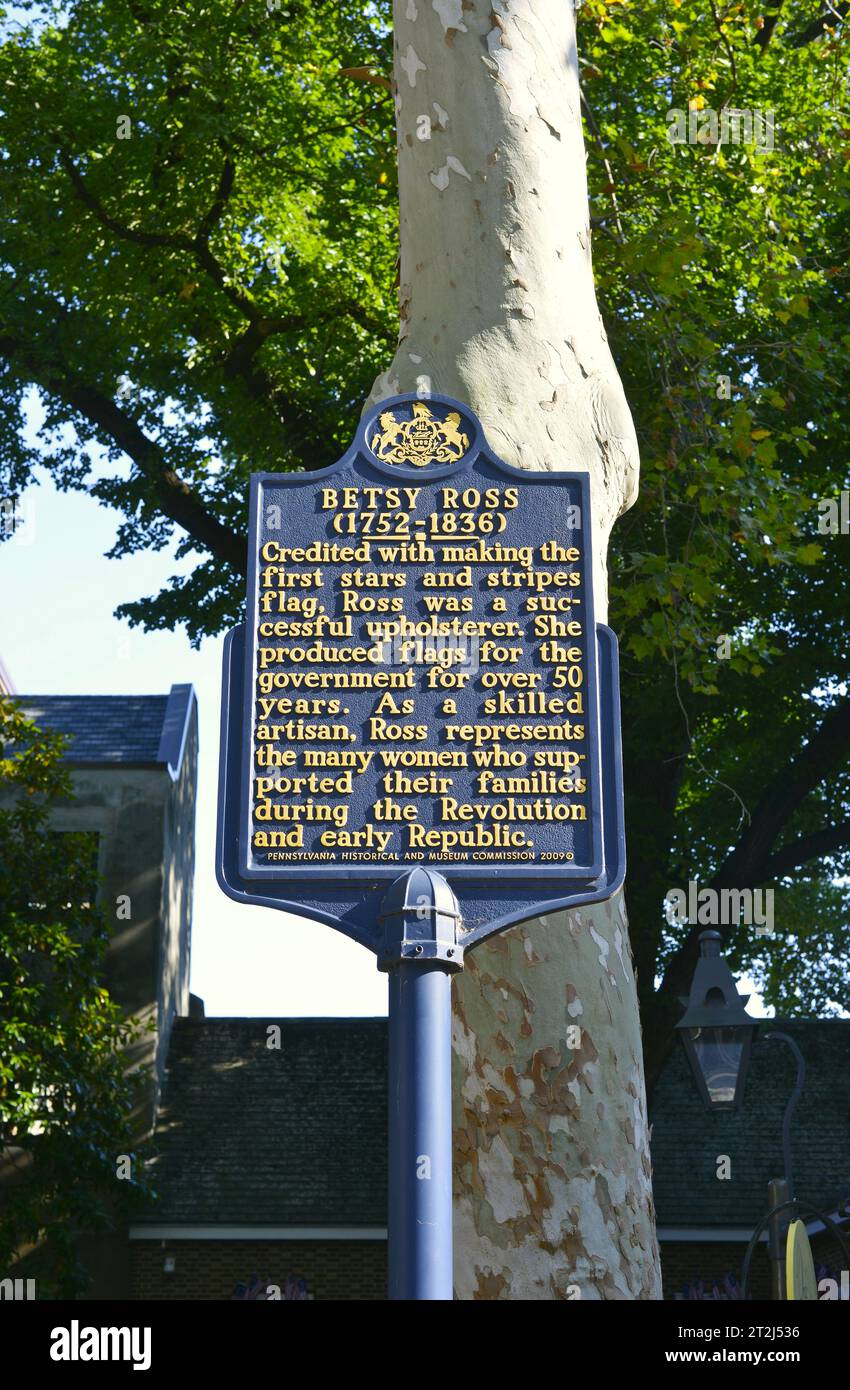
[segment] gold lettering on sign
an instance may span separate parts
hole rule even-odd
[[[587,690],[588,645],[593,639],[586,607],[583,545],[569,543],[580,531],[555,510],[542,535],[523,522],[524,489],[476,476],[473,484],[405,486],[366,485],[354,470],[309,495],[322,535],[311,532],[309,515],[258,546],[251,788],[251,838],[257,864],[347,863],[541,864],[571,861],[591,822],[587,716],[594,703]],[[369,445],[383,462],[417,466],[455,462],[470,448],[457,411],[440,415],[418,400],[408,421],[384,410]]]

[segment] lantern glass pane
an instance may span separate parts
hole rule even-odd
[[[737,1086],[743,1058],[744,1042],[741,1028],[727,1028],[705,1027],[691,1030],[691,1042],[707,1089],[710,1102],[714,1106],[734,1106]]]

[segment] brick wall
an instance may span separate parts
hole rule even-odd
[[[687,1285],[701,1278],[708,1288],[715,1279],[721,1286],[726,1272],[732,1272],[739,1284],[746,1247],[744,1243],[734,1242],[691,1244],[684,1242],[663,1242],[660,1247],[664,1299],[669,1301]],[[755,1299],[768,1299],[770,1295],[770,1274],[766,1247],[761,1243],[753,1255],[750,1277],[750,1295]],[[822,1264],[830,1266],[837,1279],[843,1264],[840,1248],[829,1238],[822,1234],[812,1239],[812,1251],[816,1269]]]
[[[742,1265],[746,1250],[744,1243],[727,1242],[691,1244],[684,1242],[665,1242],[660,1245],[663,1292],[664,1299],[670,1300],[678,1293],[682,1293],[686,1284],[691,1284],[700,1279],[709,1287],[715,1279],[721,1286],[725,1275],[731,1271],[740,1285]],[[750,1278],[751,1295],[755,1298],[761,1299],[769,1297],[769,1268],[765,1248],[759,1247],[754,1253]]]
[[[205,1240],[166,1240],[131,1241],[131,1277],[133,1299],[188,1300],[195,1301],[229,1299],[237,1282],[249,1280],[253,1273],[283,1288],[287,1277],[302,1276],[315,1300],[382,1300],[386,1299],[387,1241],[309,1241],[299,1242],[244,1240],[225,1241]],[[165,1255],[175,1257],[175,1273],[164,1273]]]

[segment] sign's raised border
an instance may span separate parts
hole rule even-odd
[[[378,954],[383,944],[378,918],[388,875],[364,865],[345,884],[329,881],[303,885],[305,895],[291,877],[285,882],[247,882],[239,874],[239,813],[242,771],[245,629],[243,625],[229,632],[224,645],[216,867],[217,883],[237,903],[275,908],[331,926]],[[459,900],[463,916],[462,943],[465,949],[496,932],[533,917],[571,909],[610,898],[622,887],[626,867],[619,706],[618,644],[610,627],[596,624],[599,677],[599,714],[605,868],[597,882],[553,882],[558,870],[536,875],[534,882],[503,881],[492,870],[487,884],[469,879],[458,872],[463,866],[448,864],[440,868]],[[298,887],[299,899],[289,896]]]
[[[258,604],[258,567],[256,554],[260,533],[262,494],[266,485],[280,489],[317,488],[354,467],[379,481],[386,477],[420,482],[458,480],[459,475],[471,474],[481,459],[498,475],[523,487],[550,486],[578,487],[580,492],[584,610],[586,625],[587,694],[590,716],[587,742],[592,833],[593,863],[551,866],[489,863],[451,865],[435,865],[451,882],[456,891],[461,878],[488,883],[495,877],[515,881],[598,884],[604,878],[604,798],[601,793],[599,692],[592,634],[596,626],[593,597],[589,475],[582,473],[522,470],[505,463],[488,446],[480,423],[470,409],[447,396],[410,393],[380,402],[362,415],[351,446],[336,464],[311,473],[255,474],[251,477],[247,603],[247,622],[254,623]],[[253,773],[253,701],[255,673],[251,659],[244,662],[242,707],[245,713],[242,729],[242,762],[239,829],[239,879],[274,883],[289,882],[301,892],[328,881],[388,884],[399,875],[399,864],[263,864],[252,864],[250,850],[252,821],[250,790]],[[420,401],[459,413],[470,444],[462,457],[448,464],[429,464],[426,468],[387,463],[376,457],[369,443],[383,414]]]

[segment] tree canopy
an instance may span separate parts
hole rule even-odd
[[[598,299],[642,444],[641,497],[612,535],[611,620],[622,646],[629,873],[627,896],[649,1050],[662,1048],[693,962],[694,925],[670,927],[662,911],[666,889],[688,883],[775,887],[777,937],[756,939],[750,926],[727,932],[733,964],[753,970],[768,1003],[791,1015],[850,1006],[842,949],[848,907],[842,879],[850,868],[850,706],[845,687],[848,537],[819,531],[818,502],[847,488],[848,420],[841,378],[847,355],[848,139],[846,6],[802,0],[716,4],[714,0],[584,0],[577,21]],[[124,606],[123,615],[153,628],[183,623],[194,641],[240,618],[247,477],[251,470],[322,467],[343,452],[373,377],[385,367],[395,340],[396,209],[389,7],[385,0],[328,5],[306,0],[206,0],[187,10],[156,0],[82,0],[69,6],[30,3],[7,11],[0,48],[0,261],[0,483],[13,496],[45,462],[61,487],[83,489],[124,512],[113,555],[164,546],[173,534],[196,565],[162,592]],[[46,414],[37,442],[28,445],[20,430],[22,402],[36,389]],[[721,113],[754,112],[774,145]],[[685,112],[686,141],[672,143],[670,112]]]
[[[658,908],[667,888],[696,880],[712,886],[774,887],[777,937],[757,939],[752,926],[726,932],[732,962],[753,971],[769,1003],[787,1015],[850,1005],[843,941],[847,933],[847,896],[836,880],[849,866],[848,771],[850,712],[846,689],[847,537],[819,531],[819,503],[847,487],[848,424],[842,381],[850,340],[845,294],[848,222],[847,43],[841,20],[814,23],[811,7],[695,4],[597,7],[590,0],[584,20],[584,88],[595,221],[595,266],[604,316],[637,425],[642,457],[641,499],[616,527],[612,550],[612,621],[623,649],[630,913],[649,1043],[662,1042],[693,968],[695,932],[669,929]],[[731,109],[773,118],[773,146],[726,138],[708,117]],[[672,143],[661,127],[672,110],[684,111],[696,140]]]

